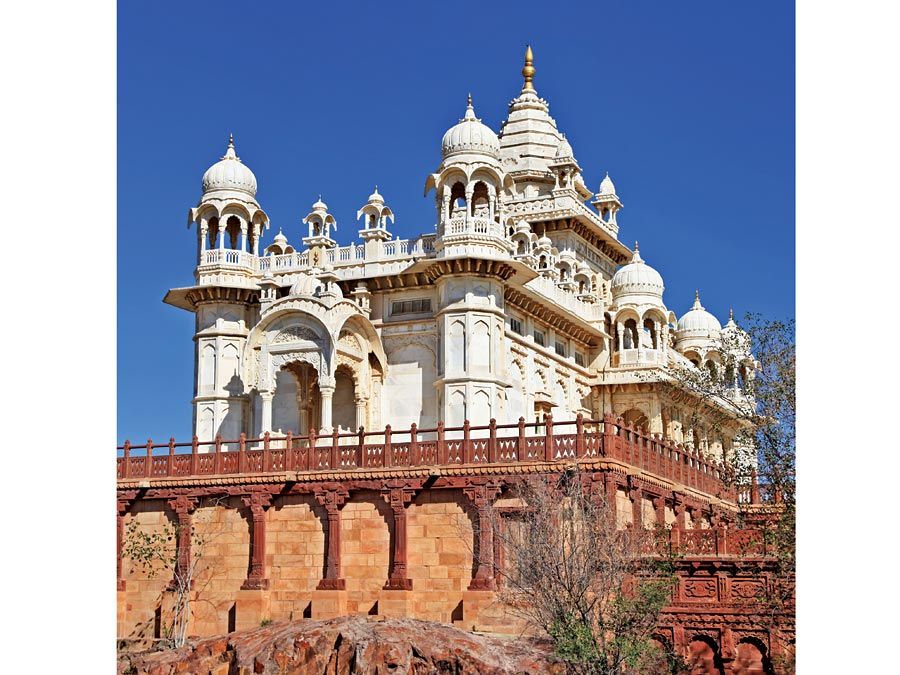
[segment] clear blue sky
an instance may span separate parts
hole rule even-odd
[[[263,242],[268,244],[281,226],[291,242],[299,246],[301,220],[320,192],[338,221],[337,241],[345,245],[356,236],[355,214],[376,183],[398,218],[391,230],[402,238],[434,228],[433,198],[422,197],[425,178],[440,162],[440,137],[464,112],[466,93],[472,92],[477,114],[496,131],[520,88],[523,47],[530,41],[535,52],[535,86],[573,147],[593,191],[608,169],[625,207],[619,218],[621,241],[640,241],[642,256],[664,275],[666,305],[680,316],[689,308],[698,287],[705,307],[725,321],[729,307],[781,318],[794,316],[794,4],[780,0],[754,2],[622,0],[578,3],[519,2],[515,3],[348,3],[122,2],[118,19],[118,439],[190,437],[193,366],[193,315],[161,303],[167,288],[192,284],[197,235],[186,227],[186,211],[199,200],[201,174],[224,153],[228,132],[234,132],[238,154],[258,177],[258,199],[273,223]]]

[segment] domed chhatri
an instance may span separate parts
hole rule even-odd
[[[722,327],[718,319],[704,308],[700,301],[699,291],[696,291],[694,304],[691,309],[678,320],[676,329],[680,338],[697,337],[705,337],[718,339],[722,331]]]
[[[443,158],[458,154],[466,153],[487,154],[496,159],[499,155],[500,149],[500,143],[496,133],[475,116],[471,95],[469,95],[465,114],[459,123],[450,128],[443,136],[441,145]]]
[[[646,264],[640,255],[638,245],[636,241],[631,261],[618,270],[614,275],[611,282],[611,291],[614,301],[620,304],[624,303],[639,304],[661,304],[663,292],[665,287],[661,275],[652,267]]]
[[[601,182],[599,190],[599,195],[616,195],[616,189],[614,184],[607,171],[604,179]]]
[[[257,180],[253,173],[240,159],[236,154],[234,144],[233,135],[230,135],[225,155],[205,172],[202,178],[202,189],[204,194],[215,191],[241,191],[255,198],[257,190]]]

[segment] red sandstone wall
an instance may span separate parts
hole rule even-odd
[[[202,506],[196,509],[193,520],[196,536],[205,542],[200,548],[202,552],[197,569],[195,587],[198,598],[195,602],[193,622],[189,627],[189,633],[205,635],[228,632],[228,614],[237,593],[247,576],[249,561],[250,530],[243,506],[236,497],[218,505]]]
[[[342,532],[342,575],[346,580],[347,602],[347,612],[365,614],[370,612],[377,601],[381,590],[388,578],[391,549],[391,532],[388,523],[392,523],[393,517],[386,504],[377,493],[360,492],[344,505],[341,512]]]
[[[118,634],[122,636],[143,637],[153,637],[155,610],[160,603],[161,593],[172,577],[172,573],[155,566],[156,573],[152,574],[128,558],[122,558],[122,572],[126,584],[125,601],[118,617]],[[171,513],[167,508],[164,500],[145,500],[135,504],[124,520],[126,534],[132,521],[138,521],[141,531],[149,533],[162,533],[163,527],[168,525],[171,532],[175,532]],[[173,557],[176,543],[172,540],[166,554]]]
[[[271,619],[278,621],[302,617],[310,601],[313,592],[324,573],[325,557],[324,511],[311,496],[289,496],[277,498],[267,513],[267,541],[266,568],[270,583]]]
[[[413,581],[415,615],[423,619],[449,622],[453,611],[461,600],[472,578],[473,566],[473,525],[467,511],[466,499],[460,490],[443,490],[422,492],[408,507],[408,523],[407,527],[409,576]]]

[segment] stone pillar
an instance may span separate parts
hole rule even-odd
[[[622,352],[625,348],[624,335],[624,325],[620,322],[616,321],[616,328],[618,340],[618,349],[614,351]]]
[[[381,496],[390,507],[393,514],[393,558],[389,578],[384,587],[385,590],[412,590],[412,580],[408,578],[407,557],[407,520],[406,505],[414,498],[414,491],[410,489],[396,488],[382,491]]]
[[[652,500],[656,515],[657,525],[664,528],[666,524],[665,519],[665,497],[656,497]]]
[[[261,236],[262,226],[261,224],[253,224],[253,242],[252,251],[253,255],[258,256],[259,254],[259,241]]]
[[[367,427],[366,412],[366,399],[361,398],[355,400],[356,406],[356,429]]]
[[[208,225],[204,219],[199,226],[198,258],[198,265],[203,263],[203,255],[207,248]]]
[[[198,498],[182,495],[167,501],[168,506],[175,512],[177,518],[176,533],[176,541],[177,549],[176,564],[173,577],[169,584],[168,589],[173,590],[185,585],[191,566],[191,555],[192,515],[198,504]]]
[[[470,219],[474,213],[472,199],[474,191],[474,185],[470,183],[466,185],[465,189],[466,209],[465,215],[466,229],[468,231],[468,224]]]
[[[247,252],[247,237],[248,227],[247,223],[242,221],[240,231],[241,231],[240,240],[241,252]]]
[[[467,590],[477,590],[482,591],[495,590],[496,586],[494,570],[495,565],[494,556],[493,533],[493,525],[491,521],[491,508],[493,501],[500,492],[499,486],[490,485],[464,488],[463,492],[476,509],[477,513],[478,561],[476,572]]]
[[[253,493],[240,499],[250,511],[251,543],[250,565],[247,578],[240,588],[243,590],[263,590],[268,588],[269,582],[265,575],[266,531],[266,512],[272,501],[272,495],[267,493]]]
[[[643,527],[642,506],[642,502],[643,492],[641,488],[637,486],[631,486],[628,492],[628,496],[632,503],[632,527],[639,528]]]
[[[334,384],[323,385],[320,380],[319,386],[321,406],[320,410],[321,424],[321,433],[331,433],[332,427],[332,401],[335,388]]]
[[[272,432],[272,402],[274,394],[268,391],[263,391],[259,393],[262,402],[261,409],[261,433]]]
[[[317,590],[345,590],[346,586],[345,579],[341,578],[341,508],[349,497],[349,491],[338,487],[334,489],[316,493],[315,497],[318,503],[325,508],[327,520],[326,572],[324,577],[317,586]]]

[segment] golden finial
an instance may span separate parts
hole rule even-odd
[[[521,72],[525,80],[523,90],[535,91],[532,82],[535,73],[535,69],[533,66],[533,53],[530,45],[528,45],[525,54],[525,64]]]

